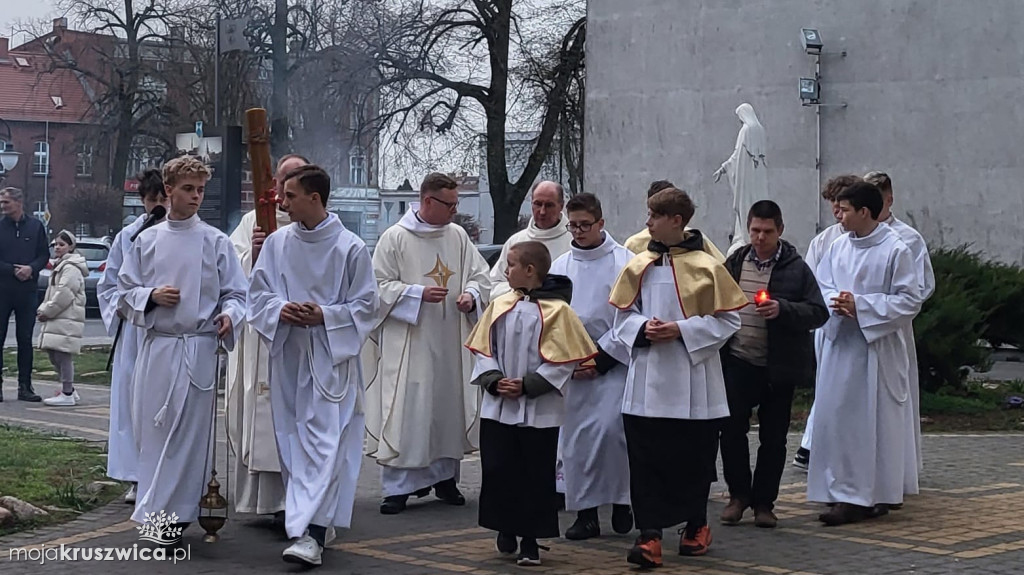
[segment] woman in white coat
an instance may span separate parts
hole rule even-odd
[[[72,358],[80,352],[85,320],[85,277],[89,272],[85,257],[75,252],[76,238],[68,231],[62,230],[55,241],[55,261],[43,302],[37,310],[37,321],[41,323],[39,348],[47,351],[50,360],[57,371],[62,385],[62,392],[44,400],[46,406],[73,406],[77,404],[78,395],[73,386],[74,368]]]

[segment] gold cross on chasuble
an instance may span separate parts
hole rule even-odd
[[[436,261],[435,265],[431,271],[423,276],[434,280],[438,287],[448,288],[449,279],[457,273],[449,268],[443,263],[438,253],[436,257]]]

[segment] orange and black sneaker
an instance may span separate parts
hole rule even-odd
[[[642,534],[637,539],[627,556],[627,562],[638,566],[645,569],[660,567],[662,566],[662,552],[661,539],[651,535]]]
[[[696,529],[691,535],[689,527],[680,531],[681,535],[679,546],[679,554],[685,556],[701,556],[706,554],[712,542],[711,529],[706,524]]]

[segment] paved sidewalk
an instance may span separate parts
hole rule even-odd
[[[1024,497],[1024,434],[962,435],[926,435],[922,495],[909,498],[903,510],[877,520],[836,528],[825,528],[815,520],[822,507],[805,502],[803,474],[788,468],[778,508],[780,527],[774,531],[755,528],[749,518],[736,528],[716,524],[725,502],[724,485],[715,485],[710,510],[714,540],[710,554],[702,558],[683,558],[672,554],[677,536],[667,529],[665,565],[657,574],[698,573],[711,575],[954,574],[1011,574],[1024,572],[1024,517],[1019,506]],[[431,496],[411,503],[409,510],[398,516],[379,515],[378,469],[367,459],[360,476],[353,529],[343,532],[324,557],[324,571],[360,574],[468,573],[487,575],[533,571],[553,575],[576,573],[634,573],[623,560],[633,537],[614,535],[608,523],[609,511],[602,511],[604,537],[584,542],[547,540],[541,568],[521,568],[494,553],[493,534],[475,526],[479,488],[479,461],[473,456],[463,465],[462,486],[470,504],[461,508],[448,507]],[[183,562],[95,561],[72,563],[11,561],[10,549],[33,546],[106,547],[131,548],[140,542],[128,506],[117,502],[64,525],[0,538],[0,574],[73,572],[77,575],[135,573],[294,573],[302,570],[282,562],[279,554],[288,545],[284,535],[268,519],[247,515],[231,517],[219,543],[203,544],[197,524],[184,534],[191,556]],[[105,436],[107,394],[103,386],[81,386],[83,405],[65,410],[11,401],[0,405],[0,421],[55,430],[100,441]],[[572,514],[561,514],[563,532],[572,523]],[[789,440],[795,450],[796,435]]]

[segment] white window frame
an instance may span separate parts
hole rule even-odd
[[[349,180],[351,186],[366,186],[368,181],[367,174],[367,160],[365,150],[358,147],[351,150],[349,155],[350,165]]]
[[[48,142],[42,141],[37,141],[34,146],[33,161],[33,175],[42,176],[48,175],[50,164],[49,158],[50,154],[50,147]],[[44,164],[40,169],[40,163],[43,162]]]
[[[95,150],[92,144],[81,144],[77,153],[76,166],[76,177],[81,177],[85,178],[93,176],[94,160],[94,154]]]

